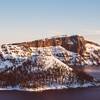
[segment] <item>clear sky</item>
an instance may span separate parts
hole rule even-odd
[[[57,33],[62,34],[74,34],[79,33],[89,39],[97,42],[100,43],[100,0],[0,0],[0,43],[7,43],[16,42],[27,41],[36,39],[48,36],[56,35]]]

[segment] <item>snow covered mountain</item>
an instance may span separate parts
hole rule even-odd
[[[34,91],[37,90],[55,89],[62,88],[80,87],[91,86],[96,85],[95,79],[91,76],[88,75],[82,71],[78,70],[77,67],[78,66],[83,67],[89,65],[94,65],[99,66],[100,64],[100,45],[97,44],[86,40],[81,36],[71,36],[70,37],[66,36],[56,37],[37,40],[31,42],[27,42],[10,44],[5,44],[1,45],[0,50],[0,88],[11,89],[17,87],[17,89],[30,89]],[[73,66],[76,66],[76,68],[73,68]]]

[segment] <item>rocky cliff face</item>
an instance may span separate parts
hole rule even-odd
[[[26,47],[44,47],[55,46],[59,46],[59,45],[70,51],[81,54],[83,54],[86,49],[85,46],[86,42],[84,38],[84,37],[76,35],[74,36],[67,37],[69,36],[56,37],[43,39],[30,42],[26,42],[16,44],[18,45],[22,45],[23,46],[24,45]],[[13,45],[15,45],[14,43]]]

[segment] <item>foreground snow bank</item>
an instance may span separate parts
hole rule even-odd
[[[100,84],[96,85],[90,83],[86,83],[82,85],[78,84],[73,84],[69,86],[63,85],[54,85],[41,87],[35,89],[29,88],[21,88],[18,86],[14,87],[0,88],[0,90],[11,90],[24,91],[31,91],[38,92],[48,90],[58,90],[63,89],[76,88],[83,88],[95,86],[100,86]]]

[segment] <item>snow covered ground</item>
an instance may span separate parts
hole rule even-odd
[[[0,90],[12,90],[25,91],[32,91],[39,92],[47,90],[56,90],[57,89],[58,90],[63,89],[76,88],[82,88],[91,87],[95,85],[91,83],[87,83],[82,85],[78,84],[73,84],[70,86],[64,85],[54,84],[50,86],[46,86],[34,89],[30,88],[20,88],[19,86],[13,87],[0,88]]]

